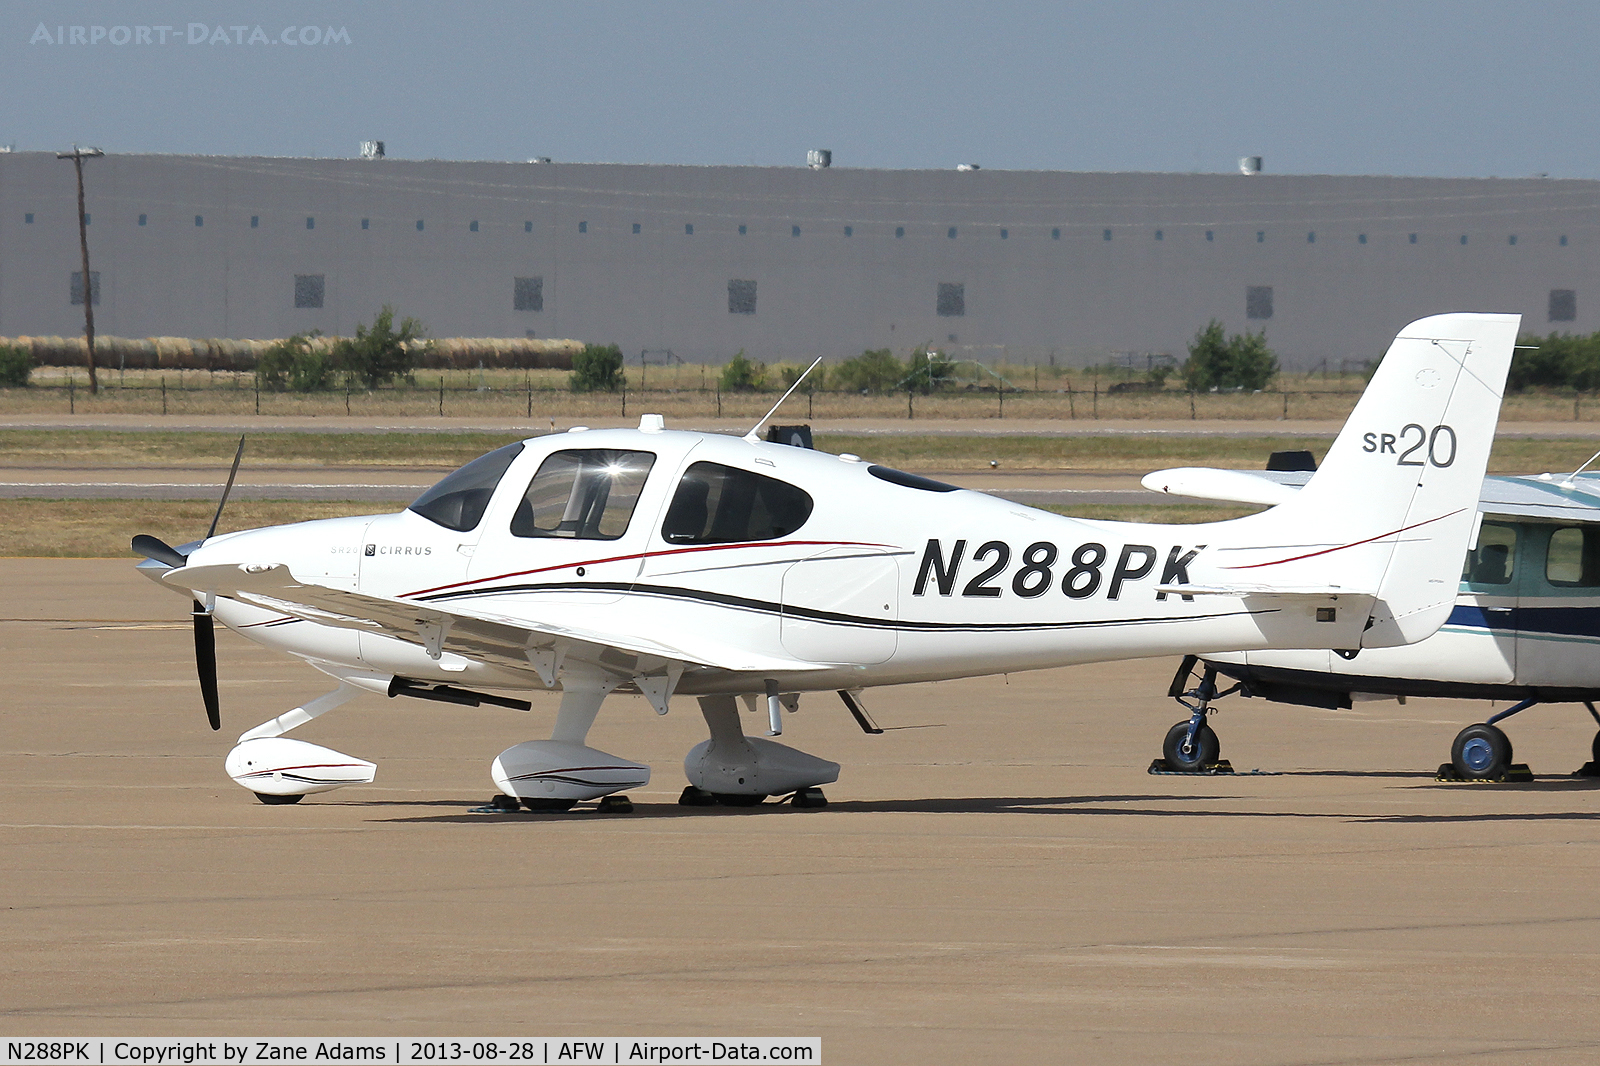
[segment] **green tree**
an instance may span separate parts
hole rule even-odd
[[[33,364],[32,353],[22,348],[11,346],[0,346],[0,387],[13,388],[28,386]]]
[[[582,350],[574,355],[569,386],[574,392],[619,391],[625,384],[623,369],[623,355],[619,346],[586,344]]]
[[[794,386],[810,364],[802,365],[780,365],[775,367],[780,377],[780,387],[785,391]],[[824,388],[827,377],[827,369],[825,365],[818,365],[805,379],[801,392],[809,394]]]
[[[844,361],[829,375],[840,388],[850,391],[885,393],[892,391],[900,386],[906,375],[907,369],[892,353],[890,349],[865,350],[861,355]]]
[[[377,388],[400,376],[412,383],[417,345],[425,340],[425,330],[421,322],[411,317],[404,318],[397,329],[394,323],[395,310],[385,304],[369,328],[358,324],[355,338],[340,338],[332,345],[331,358],[334,365],[352,381],[360,383],[369,389]],[[428,341],[422,348],[432,347]]]
[[[272,345],[258,358],[256,371],[260,384],[269,390],[307,392],[319,391],[329,387],[334,373],[334,367],[330,352],[323,346],[313,346],[312,339],[321,336],[320,329],[296,334]]]
[[[758,391],[764,388],[767,368],[763,363],[749,359],[742,348],[726,363],[719,377],[719,385],[723,392],[739,392]]]
[[[1274,353],[1267,347],[1264,332],[1239,334],[1227,337],[1221,323],[1213,319],[1198,333],[1188,347],[1188,357],[1182,369],[1186,387],[1193,391],[1208,391],[1212,389],[1234,389],[1257,390],[1265,388],[1278,371],[1279,363]]]

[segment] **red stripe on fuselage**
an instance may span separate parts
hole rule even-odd
[[[731,550],[759,547],[784,548],[802,546],[828,546],[894,548],[898,546],[865,542],[800,541],[760,541],[746,543],[707,545],[663,551],[644,552],[612,557],[572,562],[458,582],[400,594],[404,597],[412,597],[552,571],[613,562],[636,560],[710,551]]]
[[[1415,529],[1452,516],[1464,509],[1458,509],[1447,514],[1356,542],[1288,558],[1253,564],[1231,567],[1221,567],[1227,570],[1250,569],[1303,560],[1371,543]]]

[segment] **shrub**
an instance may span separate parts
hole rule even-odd
[[[759,391],[765,386],[766,366],[761,362],[749,360],[742,348],[725,365],[719,377],[719,383],[721,390],[726,392]]]
[[[1182,369],[1186,387],[1193,391],[1208,391],[1212,389],[1234,389],[1259,390],[1266,387],[1279,369],[1278,359],[1266,345],[1264,332],[1239,334],[1226,338],[1221,322],[1213,319],[1195,337],[1188,347],[1189,356]]]
[[[906,376],[906,366],[894,357],[890,349],[865,350],[861,355],[844,361],[833,371],[831,377],[839,387],[851,391],[887,393],[899,387]]]
[[[1553,333],[1546,337],[1528,336],[1520,338],[1518,344],[1528,346],[1515,349],[1508,379],[1508,389],[1520,392],[1532,387],[1569,388],[1588,391],[1600,388],[1600,333],[1577,336]]]
[[[625,380],[622,370],[624,357],[618,345],[587,345],[573,357],[573,369],[568,386],[575,392],[618,391],[623,387]]]
[[[12,388],[27,387],[33,366],[33,358],[31,352],[14,346],[0,346],[0,387]]]
[[[404,318],[397,330],[394,325],[394,309],[385,304],[370,327],[357,326],[355,338],[340,338],[332,345],[331,358],[334,365],[352,381],[360,383],[371,390],[400,377],[412,383],[415,355],[411,346],[425,338],[425,330],[421,322],[411,317]]]
[[[930,354],[925,348],[919,348],[913,352],[907,368],[908,372],[903,382],[908,389],[914,389],[926,394],[949,385],[954,363],[947,356],[936,350]]]
[[[261,385],[273,391],[313,392],[329,388],[334,371],[334,366],[329,352],[324,347],[312,347],[312,338],[320,336],[319,330],[295,334],[269,347],[258,359],[256,372]]]
[[[810,364],[801,365],[780,365],[773,368],[778,372],[780,380],[779,387],[785,391],[794,386]],[[825,365],[818,365],[805,379],[801,392],[808,394],[824,388],[827,377],[827,369]]]

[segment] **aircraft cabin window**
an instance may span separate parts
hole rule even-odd
[[[796,531],[808,520],[814,505],[811,496],[801,489],[765,475],[708,462],[692,463],[679,482],[662,528],[662,536],[667,542],[698,544],[768,540],[784,537]]]
[[[498,449],[470,462],[444,478],[410,505],[409,509],[446,528],[463,532],[476,528],[497,486],[512,462],[523,449],[524,444],[517,442]]]
[[[558,451],[545,458],[529,485],[512,518],[510,532],[517,537],[616,540],[625,533],[656,455],[649,452],[606,449]]]
[[[1462,575],[1462,581],[1475,585],[1503,585],[1511,583],[1516,553],[1516,529],[1511,526],[1484,522],[1480,530],[1477,548],[1468,552]]]
[[[1552,532],[1549,540],[1546,564],[1546,579],[1550,585],[1560,587],[1600,587],[1600,528],[1584,526],[1558,528]]]

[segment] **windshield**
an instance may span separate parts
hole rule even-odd
[[[512,462],[523,451],[524,444],[517,442],[498,449],[470,462],[441,480],[410,505],[410,510],[448,529],[465,532],[476,528],[497,486]]]

